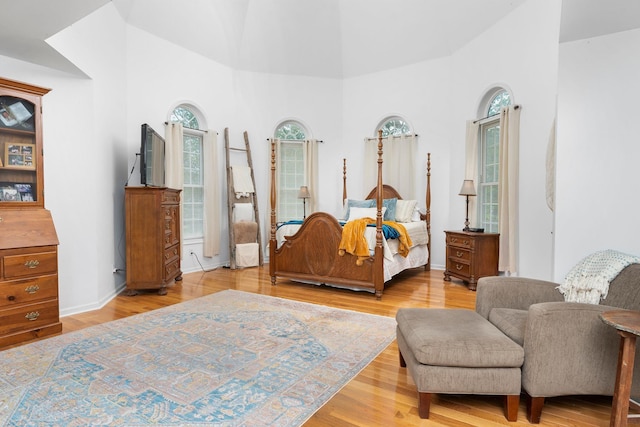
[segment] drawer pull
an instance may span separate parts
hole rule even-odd
[[[464,252],[458,251],[456,251],[456,256],[458,257],[462,257],[464,254]]]
[[[24,266],[30,269],[34,269],[39,265],[39,261],[37,260],[29,260],[24,263]]]
[[[25,318],[29,320],[30,321],[35,321],[39,317],[40,313],[36,311],[32,312],[30,312],[25,315]]]
[[[453,237],[451,239],[452,244],[453,243],[457,242],[457,238]]]
[[[459,264],[456,264],[456,270],[460,271],[461,270],[465,267],[464,266]]]
[[[31,285],[26,288],[25,287],[25,292],[29,293],[30,294],[34,294],[41,289],[39,287],[38,285]]]
[[[464,245],[468,245],[469,244],[469,240],[464,240],[463,243]]]
[[[10,301],[15,301],[16,297],[12,295],[11,295],[6,298]]]

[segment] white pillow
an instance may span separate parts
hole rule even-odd
[[[419,207],[416,205],[412,215],[412,222],[421,221],[421,213]]]
[[[350,210],[348,221],[351,221],[362,218],[369,218],[376,219],[377,208],[365,208],[351,207]],[[384,216],[385,210],[386,212],[386,207],[382,207],[382,215]]]
[[[406,223],[412,221],[413,214],[417,204],[417,200],[406,200],[398,199],[396,206],[396,222]]]

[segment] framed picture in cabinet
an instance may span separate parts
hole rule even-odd
[[[11,168],[35,170],[36,166],[35,161],[35,144],[5,144],[5,155],[4,166],[7,168]]]

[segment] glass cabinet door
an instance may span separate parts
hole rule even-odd
[[[0,205],[7,207],[12,206],[43,205],[42,172],[42,151],[40,115],[40,98],[36,96],[24,95],[0,89]]]

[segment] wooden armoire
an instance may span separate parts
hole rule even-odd
[[[51,214],[44,206],[43,144],[42,127],[42,97],[51,90],[24,83],[0,78],[0,348],[37,338],[61,332],[62,326],[59,317],[57,248],[59,243]]]
[[[180,264],[181,253],[180,210],[180,190],[163,187],[125,187],[126,264],[126,286],[128,295],[136,295],[140,289],[157,289],[159,294],[163,295],[167,293],[167,287],[182,279]]]

